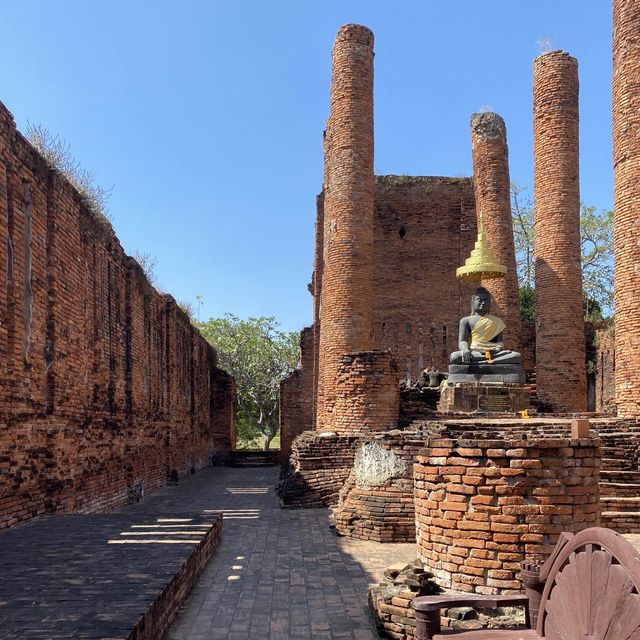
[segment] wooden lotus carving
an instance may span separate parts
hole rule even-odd
[[[542,599],[543,611],[538,626],[538,634],[548,640],[640,640],[640,557],[630,545],[610,531],[602,529],[591,529],[576,535],[559,556],[550,572]]]

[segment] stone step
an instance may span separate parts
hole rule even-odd
[[[628,512],[604,511],[601,515],[601,526],[608,528],[610,528],[619,533],[640,533],[640,512]]]
[[[608,458],[602,457],[601,468],[605,470],[625,470],[625,466],[627,466],[627,462],[623,459],[612,458]]]
[[[636,496],[602,496],[600,502],[602,512],[633,513],[640,515],[640,497]]]
[[[633,484],[640,484],[640,471],[632,470],[601,469],[600,476],[600,481],[603,482]]]
[[[608,497],[640,497],[640,483],[607,482],[600,482],[599,486],[601,499]]]
[[[264,451],[260,450],[237,450],[232,452],[230,466],[235,467],[269,467],[279,465],[280,450],[274,450]]]

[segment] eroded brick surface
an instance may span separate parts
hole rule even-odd
[[[11,114],[0,104],[0,360],[0,408],[3,425],[0,435],[0,529],[46,512],[92,512],[110,509],[164,486],[171,475],[181,476],[208,465],[213,457],[222,457],[230,450],[234,389],[228,375],[215,368],[215,354],[171,296],[152,289],[138,264],[124,252],[112,229],[89,211],[75,191],[60,175],[48,168],[30,144],[16,130]]]
[[[535,275],[536,293],[536,368],[538,397],[557,411],[586,411],[585,337],[583,315],[579,213],[580,207],[578,145],[578,68],[576,60],[562,50],[540,55],[533,64],[534,179]]]
[[[325,135],[324,234],[318,392],[317,429],[330,429],[335,411],[335,390],[340,358],[345,353],[371,350],[372,291],[373,283],[373,197],[374,183],[373,160],[373,34],[368,28],[357,25],[345,25],[338,31],[333,50],[333,73],[331,87],[330,112]]]
[[[640,204],[640,93],[637,88],[640,83],[640,5],[632,0],[613,0],[613,144],[614,166],[614,234],[615,268],[614,288],[615,306],[616,354],[615,369],[616,401],[619,414],[626,416],[638,416],[640,412],[640,360],[637,338],[640,332],[640,296],[638,292],[638,266],[640,262],[640,247],[638,243],[638,212]]]
[[[483,593],[499,593],[519,590],[520,562],[525,559],[543,559],[549,554],[562,531],[576,531],[599,524],[599,491],[600,441],[596,439],[540,438],[477,439],[464,436],[458,439],[433,439],[418,456],[414,468],[418,554],[434,574],[439,584],[460,591]]]
[[[476,210],[482,216],[487,243],[499,263],[507,267],[506,277],[482,281],[482,285],[491,291],[494,303],[491,312],[505,320],[504,342],[508,349],[521,352],[522,348],[519,299],[510,198],[510,184],[506,128],[503,120],[497,113],[484,112],[471,115],[471,134]]]

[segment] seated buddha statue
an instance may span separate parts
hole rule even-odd
[[[466,381],[472,378],[477,381],[483,381],[487,375],[490,380],[499,379],[505,382],[524,382],[521,353],[504,349],[503,334],[506,325],[501,319],[490,314],[491,304],[491,294],[483,287],[479,287],[471,297],[471,315],[462,318],[459,325],[459,337],[458,350],[450,355],[449,383]]]

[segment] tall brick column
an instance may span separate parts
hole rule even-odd
[[[640,207],[640,87],[640,5],[632,0],[613,0],[613,144],[614,166],[614,240],[615,262],[614,290],[615,306],[615,370],[616,402],[619,415],[633,417],[640,415],[640,351],[638,347],[638,338],[640,332],[640,228],[637,224]]]
[[[578,69],[576,60],[561,50],[539,56],[533,63],[534,197],[536,317],[536,368],[538,397],[558,411],[586,411],[586,376],[579,217],[580,204],[579,189],[578,130]]]
[[[374,173],[373,158],[373,33],[363,26],[348,24],[339,29],[334,45],[330,106],[330,116],[327,123],[325,146],[324,250],[321,301],[317,428],[321,431],[331,430],[335,404],[336,383],[341,355],[348,353],[370,351],[372,326]]]
[[[516,351],[522,351],[521,325],[518,288],[510,198],[510,184],[506,130],[503,119],[496,113],[485,112],[473,114],[471,118],[471,133],[475,198],[478,217],[482,214],[487,243],[499,262],[507,267],[506,277],[481,282],[491,292],[494,302],[492,313],[502,318],[506,323],[505,344],[507,348]]]

